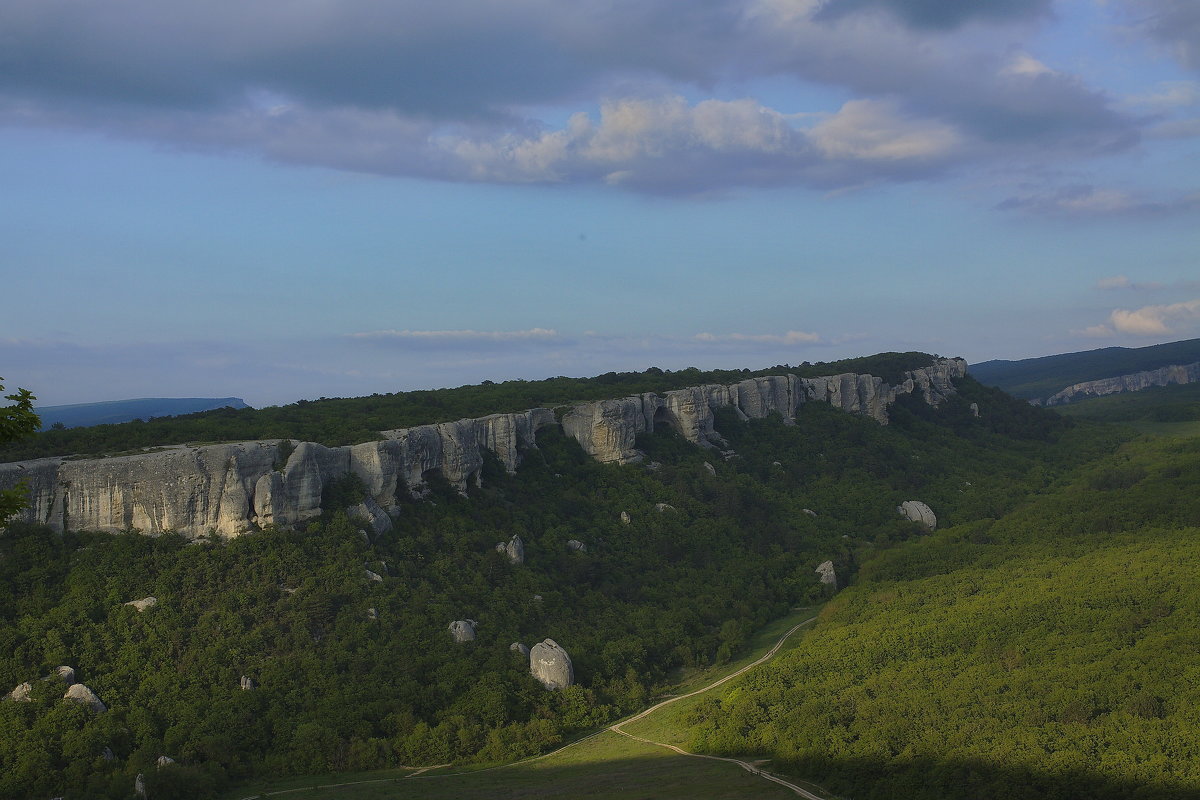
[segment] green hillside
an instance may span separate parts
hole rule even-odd
[[[0,541],[0,688],[32,681],[32,703],[0,702],[0,797],[127,797],[138,772],[159,796],[202,797],[253,778],[436,764],[508,761],[544,750],[641,706],[678,671],[729,662],[747,647],[755,630],[797,606],[826,597],[813,568],[828,558],[845,582],[882,552],[905,550],[924,530],[895,514],[899,501],[922,498],[950,525],[997,517],[1075,466],[1111,449],[1119,434],[1030,407],[967,378],[958,395],[935,411],[914,397],[902,398],[887,426],[816,403],[804,406],[795,425],[718,415],[717,426],[739,455],[727,462],[664,431],[639,441],[658,469],[597,464],[557,430],[547,428],[515,477],[490,463],[482,487],[463,499],[446,485],[404,507],[393,530],[367,542],[357,523],[334,511],[302,532],[266,530],[230,541],[190,544],[177,537],[53,532],[36,526],[13,525]],[[533,680],[509,643],[534,643],[549,636],[571,652],[578,685],[549,693]],[[61,686],[37,679],[64,663],[110,707],[101,715],[60,701]],[[526,541],[526,563],[513,566],[493,548],[514,534]],[[447,623],[464,617],[479,621],[476,641],[454,645]],[[349,481],[328,497],[331,510],[353,501],[360,490]],[[139,614],[125,602],[155,596],[159,605]],[[153,767],[161,754],[177,760],[169,770]],[[243,674],[259,683],[252,692],[238,689]],[[570,538],[586,544],[585,553],[568,548]]]
[[[816,630],[784,658],[760,670],[694,712],[692,747],[711,753],[758,753],[842,795],[855,798],[1192,798],[1200,795],[1200,597],[1193,588],[1200,565],[1200,438],[1144,441],[1126,446],[1000,518],[959,525],[869,560],[860,571],[858,583],[830,602]]]
[[[1012,361],[995,360],[969,366],[970,374],[986,385],[996,386],[1017,397],[1026,399],[1045,398],[1066,387],[1080,382],[1124,375],[1174,364],[1185,364],[1200,361],[1200,339],[1183,341],[1137,348],[1115,347]]]

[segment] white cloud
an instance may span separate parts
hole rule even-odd
[[[857,159],[873,161],[944,160],[956,154],[963,146],[963,137],[951,126],[935,120],[919,119],[903,114],[894,102],[869,100],[853,100],[844,104],[840,110],[812,128],[809,134],[819,150],[827,157],[841,159]]]
[[[1135,310],[1115,309],[1109,317],[1114,328],[1119,332],[1147,336],[1167,335],[1173,333],[1172,326],[1178,327],[1178,323],[1187,323],[1200,320],[1200,299],[1166,305],[1149,305]]]
[[[695,339],[706,342],[738,342],[791,345],[800,344],[811,344],[821,342],[821,337],[815,333],[799,331],[788,331],[783,334],[751,334],[735,333],[716,335],[707,332],[696,334]]]
[[[1096,285],[1096,289],[1107,290],[1152,290],[1164,288],[1164,284],[1153,282],[1134,282],[1124,275],[1101,278]]]
[[[377,340],[399,340],[453,342],[469,343],[473,341],[486,342],[557,339],[559,335],[555,329],[532,328],[527,330],[505,331],[480,331],[468,329],[460,330],[382,330],[347,334],[347,338]]]
[[[1104,338],[1113,336],[1116,333],[1107,325],[1102,324],[1090,326],[1081,330],[1072,330],[1071,334],[1091,338]]]

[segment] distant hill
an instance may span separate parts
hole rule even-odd
[[[1024,399],[1046,398],[1067,387],[1077,383],[1130,374],[1176,364],[1186,364],[1200,361],[1200,338],[1139,348],[1110,347],[1094,350],[1019,360],[994,360],[972,365],[969,370],[970,374],[982,383],[996,386],[1017,397]]]
[[[43,423],[43,430],[51,428],[56,422],[68,428],[129,422],[136,419],[148,420],[154,418],[194,413],[228,407],[240,409],[249,407],[240,397],[220,398],[142,398],[114,401],[40,407],[36,409]]]

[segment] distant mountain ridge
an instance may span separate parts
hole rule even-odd
[[[36,410],[42,421],[44,431],[57,423],[69,428],[129,422],[138,419],[147,420],[153,417],[163,417],[194,413],[228,407],[239,409],[249,407],[242,398],[234,397],[219,398],[141,398],[113,401],[38,407]]]
[[[1200,361],[1200,338],[1139,348],[1114,347],[1019,360],[994,360],[972,365],[969,371],[980,382],[998,387],[1017,397],[1028,400],[1045,400],[1070,387],[1088,382],[1107,380],[1168,367],[1191,364]]]

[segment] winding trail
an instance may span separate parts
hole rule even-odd
[[[447,764],[417,768],[415,772],[402,778],[373,779],[333,784],[322,784],[319,788],[333,788],[376,783],[455,777],[461,775],[474,775],[546,759],[610,731],[644,744],[666,748],[680,755],[735,764],[752,774],[787,788],[807,800],[826,800],[826,798],[764,771],[753,763],[739,759],[692,753],[673,745],[643,738],[623,730],[624,726],[638,721],[671,704],[712,690],[773,658],[787,640],[801,628],[817,619],[813,616],[796,624],[786,631],[763,656],[720,679],[699,689],[664,700],[633,716],[543,754],[519,761],[466,772],[423,774],[430,770],[442,769],[451,765]],[[314,786],[259,793],[240,799],[253,800],[318,788]]]
[[[785,787],[807,800],[826,800],[822,797],[803,788],[762,770],[753,763],[739,759],[692,753],[673,745],[654,741],[637,736],[624,730],[624,726],[642,719],[668,705],[709,691],[716,688],[774,657],[786,640],[802,627],[816,619],[814,616],[797,624],[783,634],[771,649],[760,658],[736,671],[704,687],[688,693],[662,701],[634,716],[610,726],[605,730],[614,732],[645,744],[666,748],[681,755],[736,764],[752,774]]]

